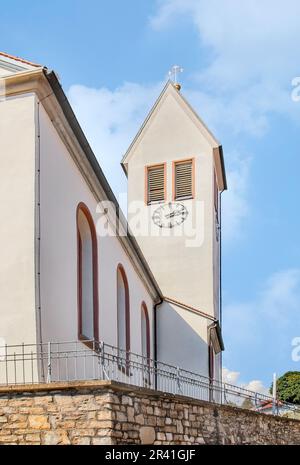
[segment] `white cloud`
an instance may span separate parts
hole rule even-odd
[[[234,328],[232,336],[235,340],[241,338],[245,341],[249,342],[253,339],[258,340],[263,339],[267,329],[271,326],[275,330],[281,330],[285,323],[293,327],[296,322],[300,320],[300,269],[287,269],[272,274],[263,285],[261,290],[253,300],[248,302],[235,302],[224,306],[224,316],[227,328]],[[260,323],[265,321],[268,321],[268,327]],[[234,330],[238,327],[239,331]]]
[[[226,383],[236,385],[240,376],[240,372],[231,371],[225,367],[223,367],[222,372],[222,379],[224,383]]]
[[[224,367],[222,370],[222,379],[224,383],[230,384],[234,385],[239,386],[247,390],[266,395],[270,395],[269,392],[268,388],[264,386],[263,382],[259,380],[253,380],[249,382],[245,383],[240,380],[240,372],[234,371],[229,370],[228,368]]]
[[[270,395],[269,389],[266,387],[264,385],[261,380],[253,380],[248,383],[242,385],[243,388],[248,390],[251,391],[266,395]]]
[[[291,79],[299,74],[299,66],[297,61],[300,32],[298,21],[300,13],[300,3],[296,0],[276,1],[271,0],[244,2],[237,0],[229,0],[225,2],[214,0],[163,0],[158,2],[158,12],[150,21],[151,26],[156,30],[176,25],[183,14],[188,16],[198,32],[200,46],[209,53],[210,63],[203,71],[196,72],[194,78],[204,95],[202,99],[210,100],[210,106],[218,117],[218,124],[230,128],[236,133],[245,132],[258,136],[264,133],[268,127],[268,117],[270,112],[275,112],[292,115],[299,120],[299,110],[291,98]]]
[[[228,341],[225,357],[236,365],[240,365],[242,360],[246,361],[248,370],[264,372],[262,378],[271,378],[273,373],[286,366],[286,370],[292,366],[292,340],[297,336],[300,325],[300,269],[287,269],[272,274],[262,286],[261,291],[250,301],[235,302],[223,306],[224,339]]]
[[[199,33],[199,53],[203,53],[203,46],[211,60],[205,69],[187,77],[191,85],[184,88],[184,93],[206,123],[217,134],[224,133],[236,137],[242,133],[254,136],[261,136],[268,130],[270,113],[277,112],[293,115],[299,120],[299,108],[291,98],[291,78],[299,73],[295,58],[298,54],[298,45],[300,38],[298,19],[300,12],[300,2],[293,0],[275,3],[271,0],[246,2],[231,0],[226,2],[197,0],[164,0],[158,2],[157,15],[150,20],[152,28],[156,30],[176,25],[183,13],[190,18]],[[69,98],[108,179],[115,193],[126,192],[126,179],[119,165],[121,158],[163,86],[162,82],[147,86],[135,83],[125,83],[117,89],[100,88],[94,89],[79,85],[72,86],[69,91]],[[247,195],[251,156],[231,150],[225,154],[228,183],[228,190],[223,197],[223,237],[227,243],[243,235],[242,224],[250,210]]]
[[[227,177],[228,189],[223,195],[222,200],[222,237],[227,242],[238,239],[244,232],[242,227],[243,221],[249,212],[249,207],[247,199],[247,192],[249,172],[251,160],[249,156],[243,156],[239,153],[237,151],[226,154]]]
[[[291,269],[289,270],[281,271],[274,274],[268,279],[265,288],[260,297],[259,300],[261,311],[269,320],[273,324],[278,325],[282,330],[285,325],[295,324],[298,319],[299,322],[300,296],[300,269]],[[292,318],[294,314],[296,318]]]
[[[109,182],[116,195],[127,192],[126,178],[120,166],[120,162],[122,157],[162,88],[162,83],[158,83],[154,85],[145,86],[134,83],[125,83],[120,87],[113,90],[104,87],[97,89],[88,87],[81,85],[72,85],[67,93],[71,104],[75,112]]]

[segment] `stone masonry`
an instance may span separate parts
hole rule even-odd
[[[300,444],[300,421],[260,414],[228,406],[221,406],[180,396],[174,396],[150,390],[112,382],[90,381],[23,386],[0,387],[0,444],[83,444],[101,445],[132,444],[292,444]]]

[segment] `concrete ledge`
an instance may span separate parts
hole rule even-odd
[[[101,380],[83,381],[78,381],[58,382],[44,383],[26,384],[10,385],[0,386],[0,395],[11,393],[15,393],[36,392],[40,392],[62,390],[70,390],[93,389],[97,388],[101,389],[109,387],[114,383],[111,381]]]

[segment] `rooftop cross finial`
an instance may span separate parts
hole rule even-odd
[[[178,82],[178,74],[183,72],[183,68],[178,65],[174,65],[171,69],[168,74],[170,78],[171,79],[172,79],[175,86],[179,91],[181,87],[179,83]]]

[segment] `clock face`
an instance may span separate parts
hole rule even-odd
[[[153,222],[160,228],[172,228],[183,223],[186,219],[188,215],[188,211],[184,205],[179,203],[173,203],[169,202],[169,203],[159,206],[154,212],[152,218]]]

